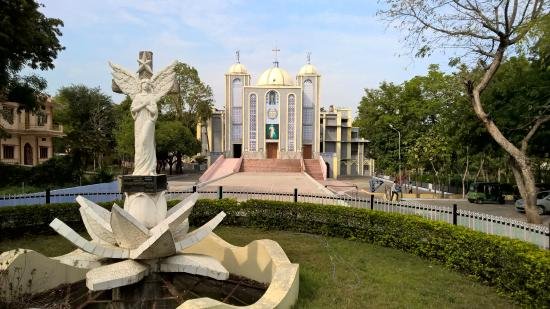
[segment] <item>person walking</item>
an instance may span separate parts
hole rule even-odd
[[[399,201],[399,197],[401,190],[401,186],[398,179],[396,178],[392,185],[391,190],[391,196],[390,200],[393,201],[394,199],[394,194],[396,197],[395,201]]]

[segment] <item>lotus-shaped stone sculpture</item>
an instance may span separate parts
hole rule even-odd
[[[223,281],[228,278],[229,274],[219,261],[209,256],[196,254],[182,254],[182,250],[199,242],[211,233],[214,228],[224,219],[225,213],[221,212],[204,225],[188,233],[189,227],[188,218],[199,195],[194,193],[167,211],[166,218],[155,226],[149,229],[127,212],[114,203],[111,212],[81,196],[76,199],[80,206],[80,213],[87,231],[91,238],[90,241],[84,238],[56,217],[50,224],[53,229],[80,249],[58,258],[62,263],[90,269],[86,274],[86,285],[91,290],[104,290],[131,284],[139,281],[151,272],[182,272],[206,276]]]

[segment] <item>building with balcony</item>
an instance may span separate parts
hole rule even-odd
[[[340,176],[372,175],[374,167],[374,160],[366,157],[366,149],[368,140],[359,137],[359,128],[353,126],[352,110],[348,108],[336,108],[332,105],[326,110],[322,108],[320,114],[320,154],[326,162],[330,164],[328,171],[329,176],[335,175]]]
[[[47,160],[53,156],[53,137],[59,137],[64,136],[62,126],[53,123],[53,118],[54,104],[49,98],[44,105],[38,112],[34,113],[28,112],[24,110],[18,110],[20,103],[12,102],[4,102],[0,103],[0,111],[2,114],[0,118],[0,126],[8,133],[9,137],[0,138],[0,163],[29,166],[33,166],[41,163]]]

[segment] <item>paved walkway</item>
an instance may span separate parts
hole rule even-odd
[[[259,172],[240,172],[211,183],[207,187],[209,188],[223,186],[225,190],[247,190],[269,192],[278,192],[291,193],[298,187],[299,193],[320,194],[330,194],[330,192],[319,183],[308,176],[302,173],[274,172],[265,173]]]

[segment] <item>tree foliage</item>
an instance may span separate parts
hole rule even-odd
[[[112,154],[115,144],[114,131],[116,124],[114,105],[110,97],[102,93],[99,88],[89,88],[83,85],[73,85],[66,87],[62,87],[54,99],[58,103],[60,108],[56,115],[56,120],[60,123],[64,125],[64,144],[68,152],[85,167],[92,164],[102,166],[103,157]]]
[[[170,94],[164,97],[159,104],[161,108],[161,114],[165,119],[178,120],[183,123],[195,134],[198,121],[204,121],[210,117],[214,102],[212,90],[210,86],[203,83],[200,78],[197,70],[193,67],[185,63],[179,62],[175,68],[177,81],[179,85],[179,93],[175,94]]]
[[[430,54],[431,49],[448,48],[466,52],[464,56],[477,66],[479,73],[471,75],[464,80],[465,88],[476,116],[495,142],[509,155],[511,167],[519,190],[526,203],[526,211],[529,222],[540,223],[541,219],[536,210],[536,188],[532,166],[528,154],[528,144],[537,131],[545,122],[550,121],[550,114],[537,115],[532,121],[526,134],[519,143],[514,143],[513,139],[505,135],[489,113],[482,96],[504,61],[507,53],[514,50],[545,22],[544,17],[548,12],[548,3],[543,0],[504,0],[500,1],[466,0],[386,0],[388,7],[379,13],[391,21],[396,22],[398,27],[406,32],[405,41],[417,51],[416,55],[422,57]],[[450,63],[455,64],[460,63],[461,59],[453,58]]]
[[[54,67],[54,61],[60,51],[64,49],[58,39],[62,35],[60,29],[64,23],[59,19],[45,17],[38,9],[43,6],[31,0],[0,0],[0,102],[7,100],[20,103],[20,109],[35,112],[40,111],[39,107],[44,103],[45,99],[43,92],[46,87],[46,81],[35,75],[22,77],[18,74],[24,67],[28,66],[33,69],[47,70]],[[0,137],[7,136],[6,132],[0,125]]]

